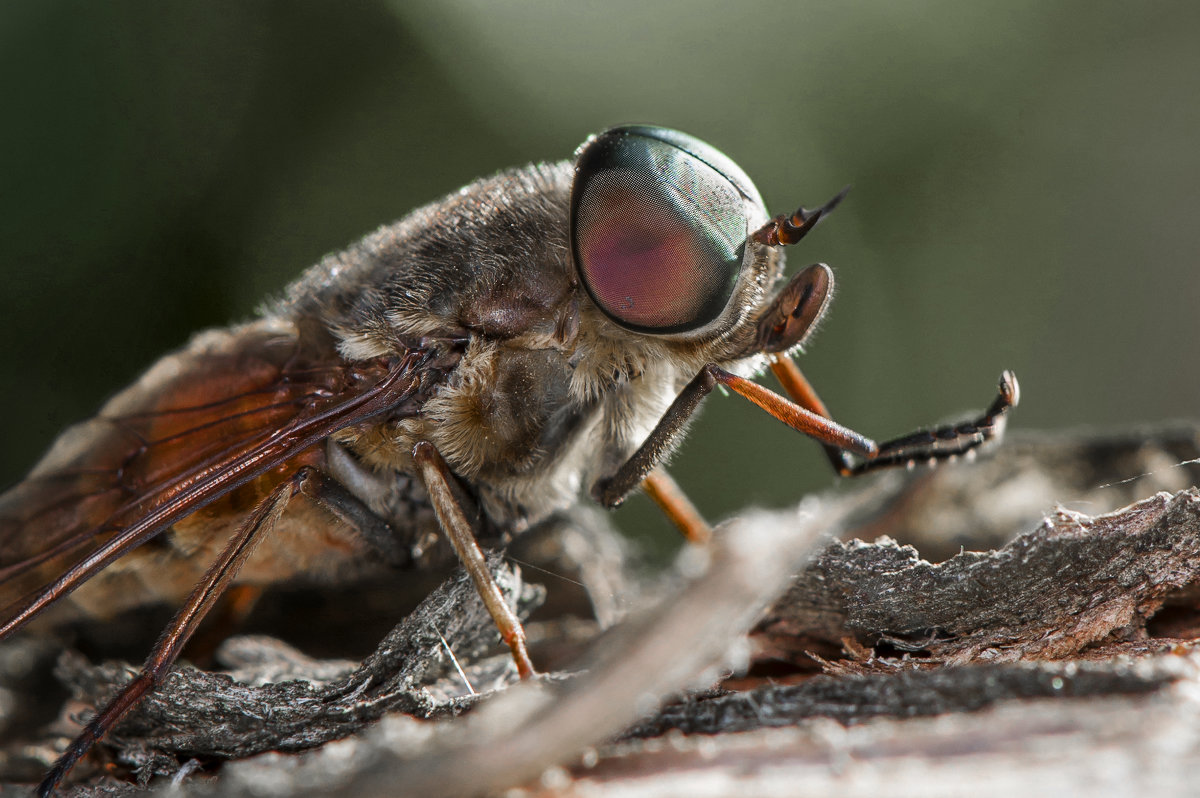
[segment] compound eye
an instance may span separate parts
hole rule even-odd
[[[587,291],[602,311],[620,325],[635,331],[664,334],[696,330],[715,320],[727,306],[740,274],[748,231],[747,200],[761,204],[751,183],[734,163],[710,146],[676,131],[650,127],[626,127],[610,130],[590,140],[579,152],[572,195],[572,245],[576,265]]]

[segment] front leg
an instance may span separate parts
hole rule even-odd
[[[823,448],[834,470],[841,476],[857,476],[877,469],[898,466],[912,466],[921,461],[934,462],[970,452],[983,443],[997,438],[1002,434],[1008,410],[1019,403],[1019,386],[1013,373],[1006,370],[1001,376],[998,394],[989,407],[982,415],[968,422],[920,431],[880,444],[875,454],[857,462],[842,448],[823,442]],[[792,359],[779,353],[772,358],[770,368],[791,399],[803,407],[825,418],[830,418],[829,412]]]
[[[846,476],[857,476],[876,469],[896,466],[911,467],[921,462],[935,463],[941,460],[950,460],[962,455],[971,454],[977,447],[1002,435],[1008,411],[1017,405],[1019,400],[1019,386],[1012,371],[1005,371],[1000,377],[998,394],[985,412],[974,419],[958,424],[945,425],[928,430],[922,430],[882,443],[874,456],[855,464],[847,471],[840,472]]]
[[[705,397],[720,383],[740,394],[785,423],[802,433],[843,450],[847,450],[863,456],[871,456],[879,449],[873,441],[828,419],[802,407],[757,384],[710,363],[702,368],[699,373],[680,393],[643,444],[611,477],[599,480],[592,488],[591,495],[598,503],[611,508],[618,506],[638,487],[676,444],[688,420]]]
[[[1007,371],[1001,376],[999,393],[985,413],[970,422],[914,433],[881,445],[833,421],[823,414],[801,406],[751,381],[733,374],[713,364],[708,364],[681,392],[643,444],[612,476],[598,481],[590,490],[594,499],[606,507],[617,507],[645,479],[677,442],[688,419],[707,395],[720,383],[752,402],[792,428],[820,442],[829,450],[856,455],[861,461],[830,457],[843,475],[852,476],[880,467],[907,465],[923,460],[936,461],[961,455],[998,436],[1008,409],[1017,405],[1019,395],[1015,376]]]

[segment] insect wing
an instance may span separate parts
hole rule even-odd
[[[66,431],[30,475],[0,498],[0,606],[4,607],[0,636],[10,633],[108,564],[186,516],[258,478],[275,471],[280,481],[320,453],[316,446],[333,432],[385,414],[395,417],[415,414],[423,400],[421,387],[433,382],[423,368],[429,353],[411,349],[401,357],[350,364],[332,357],[317,360],[300,356],[295,338],[273,330],[245,329],[231,333],[210,333],[182,352],[164,359],[137,383],[110,401],[97,417]]]

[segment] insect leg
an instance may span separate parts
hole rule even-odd
[[[809,387],[806,397],[801,387],[800,401],[815,405],[817,409],[810,409],[787,399],[754,382],[731,373],[713,364],[708,364],[681,392],[643,444],[611,477],[597,481],[591,492],[595,500],[608,507],[618,506],[661,460],[682,432],[687,419],[718,383],[747,399],[794,429],[822,443],[826,448],[861,456],[862,462],[843,464],[841,457],[831,458],[839,472],[850,477],[878,468],[909,464],[917,461],[945,459],[966,453],[1000,434],[1007,410],[1017,404],[1019,393],[1015,376],[1007,371],[1001,376],[999,394],[985,413],[970,422],[914,433],[881,445],[833,421],[820,411],[825,408]]]
[[[825,418],[831,418],[830,413],[792,358],[784,354],[777,354],[771,360],[770,367],[772,372],[790,398],[799,405]],[[821,445],[835,472],[844,476],[851,474],[855,465],[849,456],[843,449],[827,444]]]
[[[519,619],[506,602],[487,567],[485,558],[477,542],[472,527],[455,496],[452,486],[453,476],[443,458],[432,443],[421,441],[414,446],[413,457],[440,525],[472,580],[484,604],[500,632],[502,638],[509,647],[522,679],[532,677],[535,672],[526,647],[524,630]]]
[[[255,509],[229,541],[219,556],[199,582],[184,605],[167,628],[146,661],[142,669],[87,725],[58,760],[37,788],[37,795],[47,798],[79,759],[146,695],[160,685],[183,648],[207,613],[230,585],[262,536],[270,532],[295,494],[303,490],[303,483],[317,472],[309,466],[301,469],[286,482],[275,488]]]
[[[662,467],[658,465],[645,477],[642,486],[646,493],[675,525],[690,543],[700,545],[708,543],[712,535],[712,530],[697,509],[678,485]]]
[[[871,458],[855,464],[845,475],[855,476],[880,468],[898,466],[910,466],[922,461],[934,461],[952,458],[966,453],[1002,434],[1008,410],[1018,405],[1019,397],[1019,386],[1012,371],[1004,371],[1000,378],[998,394],[986,411],[976,418],[963,423],[915,432],[880,444],[878,452]]]
[[[302,492],[308,497],[354,529],[366,543],[382,556],[387,564],[396,567],[404,567],[412,563],[412,552],[400,542],[400,537],[388,522],[373,511],[350,489],[336,478],[314,469],[302,487]],[[347,468],[346,464],[330,456],[327,463],[336,476],[341,476]],[[329,456],[337,452],[340,458],[350,460],[351,456],[335,444],[330,443],[326,448]],[[352,467],[362,469],[356,462]],[[375,475],[367,475],[364,480]]]
[[[617,507],[649,475],[683,432],[686,422],[706,396],[719,384],[729,387],[798,431],[824,443],[868,457],[874,454],[878,447],[874,442],[828,419],[802,407],[749,380],[737,376],[713,364],[707,364],[680,393],[642,445],[612,476],[598,481],[592,487],[591,496],[606,507]]]
[[[845,430],[870,446],[866,450],[845,445],[827,434],[826,430],[808,431],[795,421],[806,421],[805,416],[795,417],[796,411],[819,418],[816,414],[782,398],[765,388],[746,379],[729,374],[721,382],[766,410],[780,420],[822,442],[828,447],[835,447],[860,456],[864,460],[838,472],[846,476],[856,476],[882,467],[908,466],[921,461],[938,461],[964,454],[1001,434],[1007,412],[1019,402],[1019,388],[1014,373],[1005,370],[1001,375],[997,397],[983,414],[968,422],[920,431],[879,444]],[[835,428],[846,429],[830,421]]]
[[[843,450],[828,444],[822,445],[835,471],[843,476],[855,476],[881,468],[907,465],[923,460],[939,460],[965,453],[998,436],[1002,430],[1004,418],[1009,408],[1016,406],[1019,399],[1019,388],[1014,375],[1006,370],[1001,377],[999,391],[991,406],[980,416],[968,422],[921,431],[882,443],[874,456],[857,463]],[[784,355],[776,355],[770,365],[772,371],[793,401],[819,415],[829,418],[829,412],[794,362]]]

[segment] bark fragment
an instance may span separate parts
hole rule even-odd
[[[1036,528],[995,551],[962,553],[936,565],[921,558],[916,549],[884,538],[871,544],[856,540],[832,543],[808,566],[752,633],[764,650],[785,658],[800,639],[838,642],[849,636],[870,647],[883,641],[900,650],[920,653],[931,661],[957,665],[974,660],[1061,659],[1106,639],[1121,640],[1145,634],[1145,624],[1170,593],[1193,583],[1200,572],[1200,492],[1193,488],[1173,495],[1162,493],[1116,512],[1093,518],[1061,509]]]

